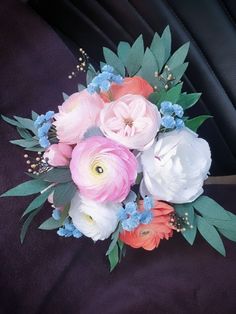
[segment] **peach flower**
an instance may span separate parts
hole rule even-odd
[[[97,126],[97,124],[99,117],[100,111],[103,107],[104,104],[100,96],[96,92],[92,95],[85,90],[81,91],[83,92],[78,92],[71,95],[59,108],[59,113],[55,114],[54,117],[56,121],[53,123],[56,127],[57,136],[60,142],[68,144],[76,144],[82,140],[83,136],[87,129],[93,126]]]
[[[161,117],[157,107],[142,96],[128,94],[115,101],[108,103],[102,110],[100,116],[100,127],[105,136],[114,140],[122,144],[130,149],[136,149],[142,151],[150,147],[152,144],[160,126]]]
[[[57,143],[59,144],[52,144],[46,151],[43,156],[44,156],[44,159],[47,160],[48,164],[54,167],[63,166],[65,166],[69,164],[72,152],[72,148],[70,145],[62,143]]]
[[[120,239],[126,244],[134,248],[138,248],[142,247],[146,250],[153,250],[159,246],[160,240],[164,239],[168,240],[173,234],[173,229],[175,228],[170,225],[170,216],[174,211],[173,207],[163,202],[155,201],[154,208],[152,209],[153,217],[152,221],[148,224],[140,224],[137,228],[130,232],[128,231],[123,231],[120,235]],[[140,201],[140,210],[143,210],[143,201]]]
[[[128,77],[124,78],[122,84],[118,84],[114,83],[112,85],[110,88],[109,93],[101,93],[100,95],[105,102],[109,102],[112,100],[116,100],[121,97],[128,94],[140,95],[146,98],[153,92],[153,88],[152,87],[147,81],[140,77],[136,76],[134,77]]]

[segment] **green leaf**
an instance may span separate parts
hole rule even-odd
[[[19,116],[14,116],[15,119],[25,128],[31,131],[36,135],[37,135],[37,130],[34,125],[34,121],[30,119],[26,118],[18,117]]]
[[[53,204],[54,202],[55,207],[61,207],[66,205],[70,202],[77,190],[77,188],[73,182],[71,181],[72,182],[60,183],[55,186],[55,188],[53,196]]]
[[[38,114],[34,111],[32,111],[31,116],[33,121],[35,121],[39,115],[40,114]]]
[[[167,61],[170,55],[171,51],[171,35],[170,28],[168,25],[164,30],[162,36],[161,35],[161,40],[164,46],[165,50],[165,54],[164,63]]]
[[[119,234],[121,230],[121,225],[119,224],[116,230],[112,235],[111,238],[112,240],[108,249],[106,253],[106,255],[109,255],[114,248],[119,238]]]
[[[38,141],[31,139],[22,139],[18,140],[12,140],[9,142],[15,145],[17,145],[21,147],[27,148],[31,148],[37,145],[38,145]]]
[[[192,93],[190,94],[181,94],[178,100],[178,104],[182,106],[184,110],[185,110],[191,107],[198,101],[201,96],[201,93]]]
[[[177,102],[181,92],[182,86],[183,84],[181,83],[177,85],[168,90],[166,94],[165,99],[167,101],[171,101],[169,102],[175,103]]]
[[[154,86],[157,78],[155,78],[155,73],[158,69],[157,63],[155,58],[153,54],[149,48],[147,48],[144,55],[141,70],[141,76],[146,80],[152,85]]]
[[[41,194],[32,201],[24,212],[22,216],[23,217],[27,214],[28,214],[37,208],[42,206],[44,204],[48,197],[53,191],[54,187],[52,187],[48,189]]]
[[[69,94],[68,96],[65,92],[62,92],[62,94],[64,101],[68,99],[69,98]]]
[[[23,244],[26,234],[31,223],[36,215],[40,212],[41,208],[40,206],[38,209],[34,211],[28,216],[23,225],[20,233],[20,238],[21,244]]]
[[[172,74],[175,79],[174,78],[173,85],[175,85],[179,82],[186,70],[188,66],[188,63],[183,63],[172,70]]]
[[[225,257],[226,254],[224,246],[224,245],[220,236],[216,229],[211,225],[207,222],[207,220],[202,217],[198,216],[197,217],[197,226],[200,233],[205,240],[216,250]]]
[[[125,255],[125,250],[126,252],[125,247],[125,246],[123,242],[119,239],[117,242],[119,250],[119,262],[121,261],[122,257],[126,256]]]
[[[204,218],[211,224],[215,226],[220,229],[223,229],[231,231],[235,231],[236,229],[236,221],[232,219],[230,220],[225,220],[215,219],[207,217]]]
[[[196,224],[194,209],[193,208],[192,203],[189,203],[185,204],[175,204],[174,207],[179,217],[188,217],[188,220],[190,224],[189,226],[186,226],[186,230],[181,232],[184,237],[189,243],[192,246],[195,240],[197,231]],[[192,228],[190,227],[192,224]]]
[[[43,190],[48,187],[49,184],[48,183],[41,180],[35,179],[33,180],[27,181],[23,183],[22,183],[15,187],[9,190],[0,196],[0,197],[19,196],[26,196],[30,195],[35,194],[42,191]]]
[[[24,149],[28,151],[39,152],[44,152],[45,150],[45,148],[40,147],[42,146],[37,145],[36,146],[28,148],[26,148]]]
[[[89,85],[94,77],[97,75],[96,71],[92,65],[90,64],[89,63],[86,75],[86,84]]]
[[[131,48],[130,44],[127,42],[121,41],[118,46],[117,52],[118,56],[124,65],[126,66],[127,62],[128,55]]]
[[[194,207],[202,216],[211,218],[215,219],[226,220],[230,220],[230,216],[229,216],[227,211],[215,201],[209,197],[207,196],[200,196],[192,203]]]
[[[14,126],[22,128],[22,125],[18,122],[13,119],[11,119],[3,115],[1,115],[2,119],[9,124],[13,125]]]
[[[232,241],[236,242],[236,229],[232,231],[233,230],[221,229],[219,228],[218,230],[223,236]]]
[[[111,65],[121,76],[125,76],[125,68],[123,64],[116,54],[108,48],[104,47],[103,50],[104,57],[107,64]]]
[[[185,122],[185,126],[192,130],[192,131],[197,132],[198,128],[208,119],[213,117],[209,115],[200,115],[202,116],[198,116],[194,118],[186,120]]]
[[[65,221],[65,220],[68,216],[69,205],[68,207],[67,205],[63,211],[62,211],[60,220],[56,220],[52,217],[51,217],[42,223],[38,228],[41,230],[52,230],[57,229],[63,225]]]
[[[189,42],[183,45],[178,49],[174,52],[174,53],[170,58],[167,63],[167,64],[170,69],[171,70],[184,63],[184,61],[188,53],[189,47]]]
[[[114,267],[115,268],[119,261],[119,253],[118,246],[116,243],[113,249],[109,254],[108,256],[110,264],[110,272],[113,271]]]
[[[17,127],[17,131],[22,138],[25,139],[30,139],[30,140],[32,139],[32,135],[30,133],[27,129]]]
[[[61,167],[55,167],[39,176],[39,178],[45,181],[56,183],[64,183],[72,181],[70,169],[69,168]]]
[[[82,84],[78,84],[78,91],[80,92],[84,90],[85,89],[87,88],[83,85]]]
[[[137,73],[140,68],[142,64],[144,53],[144,47],[143,38],[141,34],[134,43],[131,48],[128,55],[127,61],[127,65],[126,65],[129,76],[133,76]]]
[[[159,35],[156,33],[155,33],[151,44],[150,49],[155,57],[157,61],[158,69],[156,70],[160,72],[165,62],[165,53],[166,53],[165,49],[164,44],[161,39]]]

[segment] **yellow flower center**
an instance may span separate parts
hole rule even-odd
[[[89,223],[93,223],[94,221],[92,217],[90,215],[84,214],[84,216],[85,220]]]

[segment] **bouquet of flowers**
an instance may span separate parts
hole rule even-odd
[[[220,253],[226,255],[221,235],[236,242],[236,216],[224,209],[212,199],[203,195],[203,184],[208,175],[211,164],[211,153],[208,143],[197,135],[197,130],[204,121],[210,117],[205,115],[189,118],[188,109],[196,104],[201,94],[183,92],[181,79],[188,65],[185,61],[189,47],[189,43],[184,44],[171,55],[171,34],[168,26],[161,36],[155,33],[150,47],[144,47],[142,35],[138,37],[132,46],[126,42],[120,42],[116,53],[107,48],[103,49],[105,62],[101,62],[98,72],[89,62],[86,53],[82,50],[82,63],[76,67],[87,72],[87,86],[79,84],[78,91],[70,96],[63,93],[64,101],[56,113],[49,111],[44,114],[32,113],[31,119],[16,116],[12,119],[2,116],[5,121],[16,127],[21,139],[10,141],[30,152],[24,155],[28,169],[27,174],[31,179],[3,193],[1,197],[37,195],[24,211],[22,216],[27,217],[23,225],[20,237],[22,243],[32,219],[41,211],[46,200],[52,204],[52,215],[38,227],[43,230],[55,230],[59,236],[79,238],[83,236],[91,238],[94,242],[110,238],[111,242],[107,253],[112,271],[125,253],[125,245],[150,251],[156,249],[162,240],[169,240],[175,232],[181,232],[184,237],[192,246],[198,230],[208,243]]]

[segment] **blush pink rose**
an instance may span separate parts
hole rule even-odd
[[[101,136],[95,136],[87,139],[78,144],[73,150],[70,168],[73,180],[77,186],[81,195],[89,199],[100,202],[121,202],[126,198],[130,190],[130,186],[134,184],[137,174],[137,162],[135,156],[125,147],[111,140]]]
[[[103,101],[97,93],[90,95],[85,89],[84,91],[72,94],[62,105],[58,107],[60,112],[54,115],[55,120],[54,125],[56,126],[57,136],[59,141],[68,144],[76,144],[82,140],[83,136],[87,129],[93,126],[97,126],[98,121],[100,112],[104,105]]]
[[[102,110],[100,114],[100,127],[105,136],[114,140],[122,144],[130,149],[136,149],[142,151],[151,146],[160,127],[161,116],[156,106],[142,96],[134,95],[126,95],[113,102],[107,104]]]
[[[168,240],[173,234],[174,227],[170,225],[171,214],[174,212],[174,208],[171,206],[163,202],[155,201],[154,207],[152,209],[153,217],[152,221],[148,224],[140,224],[137,228],[130,232],[128,231],[123,231],[120,235],[120,239],[126,244],[134,248],[143,248],[146,250],[152,250],[158,247],[162,239]],[[140,201],[139,204],[140,210],[143,210],[143,201]]]
[[[69,164],[72,152],[72,148],[70,145],[62,143],[57,143],[59,144],[54,144],[49,147],[44,154],[44,158],[49,164],[50,165],[56,167],[61,166],[65,166]]]
[[[153,92],[153,88],[152,87],[147,81],[140,77],[136,76],[134,77],[127,77],[123,80],[122,84],[118,84],[114,83],[111,86],[109,90],[109,94],[107,93],[102,93],[100,94],[104,101],[106,102],[110,102],[112,97],[112,100],[116,100],[121,97],[128,94],[139,95],[140,95],[146,98]]]

